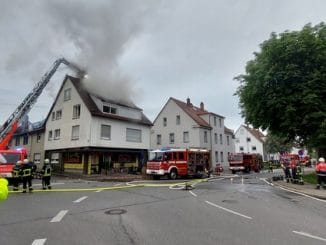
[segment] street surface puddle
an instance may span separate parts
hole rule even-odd
[[[110,215],[120,215],[126,213],[127,211],[123,209],[113,209],[105,211],[105,214]]]

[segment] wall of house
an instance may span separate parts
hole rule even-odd
[[[91,119],[91,115],[86,106],[83,102],[75,88],[69,80],[67,81],[58,97],[56,102],[47,120],[46,124],[46,128],[44,144],[44,149],[47,150],[80,147],[88,146],[90,143]],[[80,104],[80,117],[73,120],[73,106],[79,104]],[[72,139],[72,127],[79,125],[79,139]],[[71,88],[71,99],[64,102],[64,90]],[[57,112],[58,110],[62,110],[62,115],[60,119],[52,120],[52,112]],[[60,128],[60,138],[55,139],[55,130]],[[49,131],[52,131],[52,139],[49,139]]]
[[[156,149],[164,147],[178,147],[182,148],[195,147],[201,147],[200,136],[202,133],[200,128],[196,125],[195,121],[191,118],[173,101],[169,100],[161,112],[156,119],[153,126],[151,130],[150,141],[150,149]],[[189,141],[184,142],[184,132],[189,132]],[[170,133],[174,133],[174,144],[170,144],[170,139],[169,137]],[[157,135],[161,135],[161,144],[157,144]],[[181,124],[177,125],[177,115],[180,116],[180,123]],[[165,127],[163,122],[163,118],[167,118],[167,124]]]

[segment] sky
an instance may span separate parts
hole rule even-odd
[[[185,101],[189,97],[193,104],[199,106],[200,102],[204,103],[207,110],[225,117],[225,125],[235,131],[244,121],[240,114],[238,99],[234,94],[239,84],[233,78],[245,72],[246,63],[254,58],[253,53],[259,51],[259,44],[268,38],[272,32],[280,33],[289,30],[300,30],[307,23],[314,25],[326,20],[326,1],[322,0],[146,0],[46,0],[42,1],[30,0],[1,0],[0,26],[0,125],[5,121],[48,70],[56,59],[63,57],[86,70],[89,75],[83,82],[84,86],[94,93],[116,100],[132,100],[152,122],[170,97]],[[44,119],[47,115],[65,75],[75,75],[72,70],[62,65],[54,75],[28,116],[32,122]]]

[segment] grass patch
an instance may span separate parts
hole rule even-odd
[[[313,184],[315,185],[317,184],[317,180],[316,173],[309,173],[311,174],[304,175],[303,178],[305,183]]]

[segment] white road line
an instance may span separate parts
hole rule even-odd
[[[114,186],[119,186],[123,184],[121,183],[117,183],[119,184],[114,184]]]
[[[69,210],[62,210],[53,218],[52,219],[50,222],[60,222],[64,216],[65,216],[68,211]]]
[[[274,184],[267,181],[266,178],[260,178],[260,180],[262,180],[269,185],[274,186]]]
[[[88,198],[88,196],[84,196],[80,198],[72,202],[74,203],[78,203]]]
[[[188,192],[195,197],[197,197],[197,195],[191,191]]]
[[[37,239],[33,241],[32,245],[43,245],[46,241],[48,239],[43,238],[45,239]]]
[[[103,189],[98,189],[100,190],[94,191],[98,193],[99,192],[103,191]]]
[[[290,189],[285,188],[278,186],[277,187],[279,188],[286,191],[294,193],[300,195],[316,200],[321,202],[325,202],[326,204],[326,200],[320,199],[306,194],[290,190]]]
[[[208,201],[205,201],[206,203],[210,205],[221,209],[230,213],[243,217],[249,219],[253,219],[250,217],[242,214],[229,209],[223,207]]]
[[[318,240],[326,242],[326,238],[324,238],[317,236],[304,232],[297,231],[293,231],[293,233],[304,236]]]

